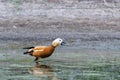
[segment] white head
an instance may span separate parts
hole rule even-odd
[[[56,47],[65,43],[63,41],[61,38],[58,38],[56,39],[52,42],[52,46]]]

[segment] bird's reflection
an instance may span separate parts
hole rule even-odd
[[[34,67],[30,68],[29,73],[30,73],[37,76],[42,77],[46,76],[50,78],[50,80],[58,80],[55,75],[54,71],[53,70],[50,66],[46,65],[41,65],[41,64],[37,62]]]

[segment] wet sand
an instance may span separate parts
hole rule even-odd
[[[2,2],[0,6],[1,6],[0,10],[2,10],[0,13],[1,14],[0,19],[0,74],[0,78],[3,80],[60,80],[120,80],[120,53],[119,55],[120,43],[120,17],[119,12],[120,14],[119,4],[116,3],[115,7],[108,7],[101,3],[92,2],[88,3],[84,2],[66,4],[61,3],[56,6],[56,3],[50,3],[48,6],[48,3],[37,4],[35,3],[30,3],[16,4],[6,3]],[[41,60],[39,64],[36,64],[33,62],[34,58],[28,55],[23,55],[24,50],[21,48],[28,46],[45,45],[49,45],[56,37],[60,37],[64,39],[67,45],[58,47],[52,56],[48,58]]]
[[[104,79],[110,79],[110,80],[114,79],[119,80],[119,64],[120,58],[119,51],[107,50],[108,51],[102,50],[95,50],[71,49],[59,48],[61,47],[57,48],[53,55],[51,57],[44,59],[43,59],[37,64],[36,64],[33,62],[34,58],[29,56],[25,55],[22,54],[23,49],[16,49],[4,51],[4,49],[1,53],[2,58],[0,60],[0,69],[1,67],[0,75],[2,80],[14,80],[18,79],[23,80],[35,80],[40,79],[45,80],[62,80],[66,79],[66,80],[70,79],[74,80],[85,79],[91,80],[92,79],[90,78],[99,80]]]

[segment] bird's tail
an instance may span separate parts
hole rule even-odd
[[[25,52],[22,54],[29,54],[29,52]]]
[[[25,47],[22,49],[28,49],[35,48],[33,46],[31,47]]]
[[[27,51],[22,54],[28,54],[32,56],[32,55],[34,51],[32,49],[31,51]]]

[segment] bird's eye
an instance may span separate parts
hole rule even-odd
[[[61,41],[63,40],[58,40]]]

